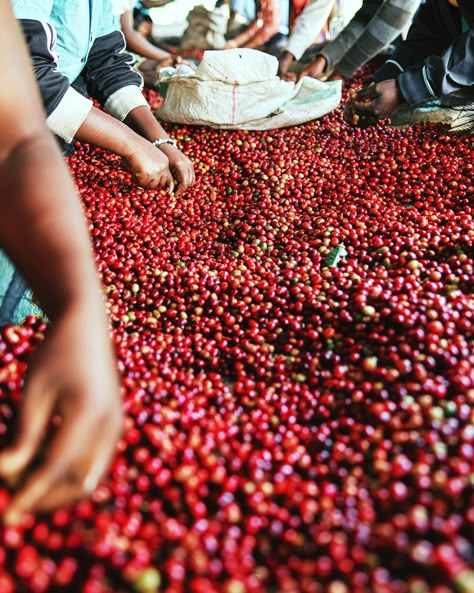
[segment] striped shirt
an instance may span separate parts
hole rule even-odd
[[[420,4],[420,0],[364,0],[362,6],[349,23],[334,41],[330,42],[321,50],[320,55],[325,57],[328,71],[336,70],[345,77],[349,78],[359,69],[394,41],[410,24]]]

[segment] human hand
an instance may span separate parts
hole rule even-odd
[[[56,320],[49,329],[45,340],[32,357],[27,373],[23,397],[19,411],[17,430],[13,444],[0,455],[0,477],[18,486],[3,517],[4,524],[19,525],[29,512],[48,511],[74,502],[90,494],[108,469],[122,428],[122,414],[118,379],[111,347],[102,314],[86,311],[85,314],[66,314]]]
[[[158,71],[158,74],[161,68],[170,67],[175,67],[183,63],[183,58],[179,55],[171,55],[157,62],[156,69],[157,73]]]
[[[324,56],[321,55],[316,57],[316,59],[298,74],[298,81],[305,76],[317,79],[321,79],[327,66],[327,62]]]
[[[278,74],[280,79],[288,81],[296,81],[296,74],[293,72],[288,72],[289,67],[293,61],[294,57],[290,52],[284,50],[278,60],[279,62]]]
[[[344,81],[346,80],[346,77],[336,70],[326,79],[329,81],[335,81],[339,80]]]
[[[195,175],[193,165],[190,159],[183,154],[179,149],[170,144],[162,144],[159,149],[167,155],[169,163],[169,168],[173,177],[177,184],[175,191],[175,195],[178,196],[187,191],[195,182]]]
[[[137,184],[146,189],[167,188],[172,192],[174,188],[174,183],[172,175],[170,171],[168,158],[164,152],[158,149],[149,141],[138,136],[134,151],[124,156],[125,163],[132,174]]]
[[[395,80],[391,79],[377,83],[372,83],[363,87],[358,91],[351,89],[349,93],[349,100],[346,105],[344,111],[344,119],[349,122],[362,127],[366,127],[374,124],[380,119],[388,117],[394,113],[403,101]]]
[[[296,83],[297,81],[297,74],[294,72],[287,72],[279,75],[281,80],[287,81],[288,82],[292,82]]]

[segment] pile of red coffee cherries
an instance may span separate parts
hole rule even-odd
[[[2,529],[0,540],[0,593],[467,593],[474,590],[474,507],[473,503],[474,419],[474,141],[472,135],[457,136],[438,124],[397,129],[382,124],[365,130],[346,125],[339,109],[320,120],[294,128],[267,132],[223,131],[168,124],[169,133],[194,163],[197,182],[183,198],[136,187],[118,157],[82,144],[68,160],[84,204],[105,289],[123,387],[126,428],[108,479],[88,501],[35,520],[23,529]],[[30,319],[22,326],[5,328],[0,337],[0,434],[7,438],[29,354],[48,331],[44,323]]]

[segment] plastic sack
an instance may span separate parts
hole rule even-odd
[[[275,57],[260,51],[246,48],[218,51],[206,51],[197,69],[193,71],[189,66],[183,65],[174,70],[167,68],[160,76],[159,91],[164,97],[163,105],[154,113],[161,120],[185,124],[193,124],[225,129],[270,130],[304,123],[318,118],[335,109],[340,104],[342,84],[339,80],[328,84],[305,76],[299,83],[283,81],[277,76],[278,62]]]

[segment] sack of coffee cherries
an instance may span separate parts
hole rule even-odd
[[[257,130],[268,130],[287,127],[312,121],[334,110],[340,104],[342,81],[323,82],[305,76],[296,83],[282,80],[278,77],[278,62],[275,57],[257,50],[245,48],[225,50],[212,50],[204,52],[203,58],[195,70],[187,64],[161,70],[158,90],[165,100],[155,113],[158,119],[176,123],[208,126],[213,128]]]

